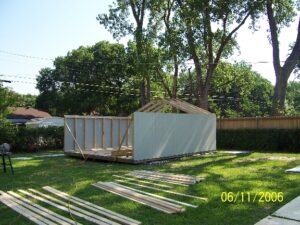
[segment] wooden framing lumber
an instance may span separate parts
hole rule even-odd
[[[57,223],[63,225],[68,225],[75,224],[75,221],[73,221],[67,218],[53,212],[45,208],[30,201],[15,193],[11,191],[9,191],[9,196],[6,192],[4,195],[6,195],[10,198],[17,203],[40,215]]]
[[[15,202],[10,200],[5,196],[4,195],[0,195],[0,201],[8,207],[20,214],[27,218],[36,224],[41,225],[45,225],[54,224],[50,222],[52,221],[47,220],[40,215],[31,211],[26,208],[22,206],[21,206]]]
[[[153,197],[138,193],[134,191],[130,190],[126,188],[123,188],[112,182],[99,182],[91,185],[93,185],[93,186],[110,192],[123,197],[137,202],[151,207],[166,213],[170,214],[183,212],[185,209],[181,206],[162,200],[154,198]]]
[[[130,174],[125,175],[127,176],[134,177],[147,180],[156,181],[163,182],[167,183],[174,184],[187,187],[188,186],[190,185],[179,183],[174,181],[164,180],[157,177],[151,177],[146,175],[132,174],[128,173]]]
[[[20,192],[33,198],[48,204],[62,210],[70,213],[74,215],[85,219],[91,222],[95,223],[99,225],[115,225],[119,224],[107,219],[94,214],[65,202],[56,199],[48,195],[42,193],[33,189],[28,189],[31,191],[35,193],[36,194],[33,194],[24,190],[19,190]],[[34,195],[37,194],[41,196]],[[42,196],[44,197],[39,197]],[[48,201],[51,200],[53,201]]]
[[[147,181],[140,180],[132,178],[122,176],[116,175],[112,175],[115,177],[124,179],[137,182],[142,183],[150,184],[152,185],[161,187],[166,188],[172,188],[171,186],[167,185],[154,183]]]
[[[177,174],[170,173],[166,173],[155,171],[139,170],[136,171],[143,172],[149,174],[155,174],[160,176],[169,178],[170,177],[174,179],[189,180],[196,181],[200,181],[204,178],[203,177],[199,177],[187,175]]]
[[[159,188],[151,187],[143,185],[130,182],[123,180],[115,180],[118,182],[130,184],[136,186],[150,189],[162,192],[164,192],[176,195],[181,196],[197,199],[207,201],[207,198],[191,195],[180,193],[168,190],[161,189]]]
[[[128,150],[116,150],[111,152],[111,156],[124,156],[129,157],[127,156],[132,156],[132,150],[130,149],[126,149]]]
[[[127,174],[131,176],[135,176],[137,175],[151,177],[158,178],[162,180],[176,182],[176,183],[180,183],[188,185],[194,184],[202,180],[204,180],[204,178],[190,176],[173,174],[171,173],[164,173],[153,171],[147,171],[142,170],[138,171],[133,171]]]
[[[109,210],[89,202],[60,191],[54,188],[47,186],[46,186],[42,188],[64,199],[74,203],[92,211],[94,211],[102,215],[112,219],[122,224],[129,225],[136,225],[141,224],[141,222],[122,215]]]
[[[14,197],[32,206],[33,206],[38,209],[42,212],[44,212],[48,214],[49,215],[54,217],[53,221],[59,222],[61,224],[73,224],[80,225],[80,223],[78,223],[75,221],[63,216],[51,211],[51,210],[46,209],[46,208],[34,203],[23,197],[12,191],[8,191],[9,194]],[[51,219],[50,216],[49,218]]]
[[[199,207],[198,206],[183,202],[168,198],[162,196],[147,192],[143,191],[130,187],[119,184],[117,184],[118,186],[126,188],[130,190],[138,192],[142,194],[144,194],[157,198],[161,199],[174,203],[181,205],[190,207],[195,208]]]

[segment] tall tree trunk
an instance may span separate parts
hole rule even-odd
[[[174,70],[173,81],[172,94],[172,98],[176,99],[177,97],[177,88],[178,72],[178,67],[177,58],[178,57],[174,56]]]
[[[274,91],[273,101],[272,108],[272,115],[280,115],[284,112],[285,106],[285,100],[287,84],[290,75],[295,67],[299,61],[300,57],[300,20],[299,18],[297,35],[295,44],[290,54],[286,59],[282,67],[280,61],[280,52],[278,36],[279,31],[277,25],[274,15],[273,6],[273,0],[268,0],[266,4],[267,13],[269,26],[270,30],[271,41],[273,53],[273,65],[276,77],[276,81]]]

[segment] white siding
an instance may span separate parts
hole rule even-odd
[[[135,112],[134,115],[134,160],[142,160],[173,156],[194,153],[203,151],[216,150],[216,118],[214,114],[209,115],[191,114],[156,113]]]

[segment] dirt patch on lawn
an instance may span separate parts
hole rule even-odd
[[[272,156],[268,157],[263,157],[257,158],[253,158],[242,160],[233,160],[236,162],[248,162],[265,161],[270,161],[268,160],[273,161],[271,160],[278,161],[293,161],[298,160],[300,159],[299,157],[295,157],[279,156]]]

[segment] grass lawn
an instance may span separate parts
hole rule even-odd
[[[47,185],[120,213],[140,221],[144,224],[197,225],[251,225],[270,214],[300,194],[300,174],[286,174],[283,170],[300,165],[300,154],[268,153],[254,153],[246,155],[227,155],[219,153],[214,155],[196,156],[170,162],[163,165],[130,165],[115,163],[108,163],[96,161],[85,161],[64,156],[52,158],[34,158],[30,160],[14,160],[15,176],[9,172],[4,174],[1,167],[0,176],[0,190],[4,191],[31,188],[35,188],[44,192],[41,188]],[[113,174],[121,175],[136,169],[143,169],[202,176],[207,177],[204,182],[187,187],[178,186],[174,185],[174,190],[188,194],[201,196],[209,198],[207,202],[151,191],[181,201],[199,205],[198,209],[188,208],[184,213],[176,215],[170,215],[93,187],[89,185],[98,181],[114,181]],[[31,224],[31,222],[0,203],[0,224]],[[283,192],[284,197],[283,202],[260,202],[256,199],[253,203],[254,194],[259,192]],[[223,203],[220,197],[222,192],[251,192],[250,203],[246,197],[242,203],[240,195],[235,203]],[[67,217],[68,215],[49,206],[38,203]],[[14,157],[23,156],[30,157],[32,154],[15,154]],[[84,224],[92,224],[77,218],[75,219]]]

